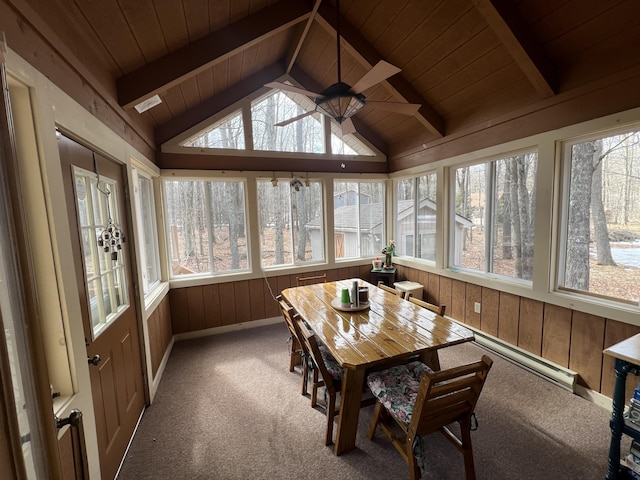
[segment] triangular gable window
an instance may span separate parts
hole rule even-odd
[[[180,144],[180,146],[206,148],[235,149],[241,150],[245,148],[244,128],[242,118],[242,111],[240,110],[234,112],[194,135]]]
[[[315,105],[309,98],[299,94],[275,90],[251,102],[251,112],[254,150],[306,153],[325,153],[323,127],[323,115],[315,110]],[[309,113],[305,117],[283,126],[277,126],[278,123],[289,120],[305,113]]]
[[[353,156],[374,156],[378,155],[369,146],[355,135],[349,134],[343,136],[341,125],[318,111],[313,100],[304,95],[280,90],[272,90],[251,102],[250,113],[252,132],[252,138],[247,139],[243,121],[243,109],[248,107],[241,107],[205,128],[200,129],[185,140],[179,141],[178,146],[187,147],[233,150],[244,150],[299,153],[344,155]],[[325,137],[325,128],[330,128],[331,146],[327,147]],[[301,118],[285,125],[276,125],[301,116]],[[253,144],[247,145],[246,140]]]

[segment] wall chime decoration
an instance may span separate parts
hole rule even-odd
[[[109,197],[111,193],[109,189],[105,187],[104,191],[100,187],[100,177],[94,152],[93,155],[94,165],[97,177],[97,190],[106,196],[107,225],[98,236],[98,246],[104,249],[104,253],[111,253],[111,260],[115,262],[118,260],[118,251],[122,250],[122,245],[125,241],[125,234],[116,226],[112,220],[110,212],[110,201]]]

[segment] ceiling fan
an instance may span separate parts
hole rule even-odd
[[[342,127],[342,134],[355,133],[355,128],[351,117],[366,106],[373,108],[384,110],[407,115],[414,115],[422,105],[399,102],[366,101],[363,91],[377,84],[398,73],[401,69],[383,60],[379,61],[376,65],[352,86],[341,81],[340,34],[340,17],[339,0],[336,0],[336,25],[337,65],[338,81],[319,93],[313,92],[281,82],[272,82],[265,84],[265,86],[311,97],[316,105],[315,109],[276,124],[276,126],[284,126],[297,121],[318,111],[336,120]]]

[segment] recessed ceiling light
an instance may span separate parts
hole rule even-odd
[[[133,107],[139,112],[137,113],[142,113],[159,104],[163,102],[162,101],[158,94],[157,94],[152,97],[141,102]]]

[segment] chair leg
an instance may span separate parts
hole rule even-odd
[[[336,402],[336,392],[329,392],[328,399],[327,398],[328,403],[326,412],[327,420],[327,424],[325,445],[329,446],[329,445],[333,444],[333,428],[335,416]]]
[[[372,440],[375,434],[375,431],[380,421],[383,408],[383,406],[380,402],[376,402],[373,414],[367,435],[370,440]]]
[[[419,480],[421,477],[421,471],[418,465],[417,460],[413,452],[413,445],[414,437],[408,434],[405,439],[405,449],[407,457],[407,461],[409,470],[409,476],[410,480]]]
[[[313,371],[312,384],[311,400],[311,404],[312,408],[315,408],[317,404],[317,393],[318,389],[319,379],[318,369],[314,367]]]
[[[471,440],[470,419],[467,419],[460,422],[461,436],[462,451],[464,458],[465,471],[466,475],[466,480],[476,480],[475,468],[473,454],[472,444]]]
[[[301,349],[298,339],[292,336],[289,343],[290,347],[289,349],[290,357],[289,371],[293,373],[295,365],[300,365],[301,361],[300,349]]]
[[[306,396],[308,392],[308,383],[309,367],[308,360],[306,356],[302,356],[302,396]]]

